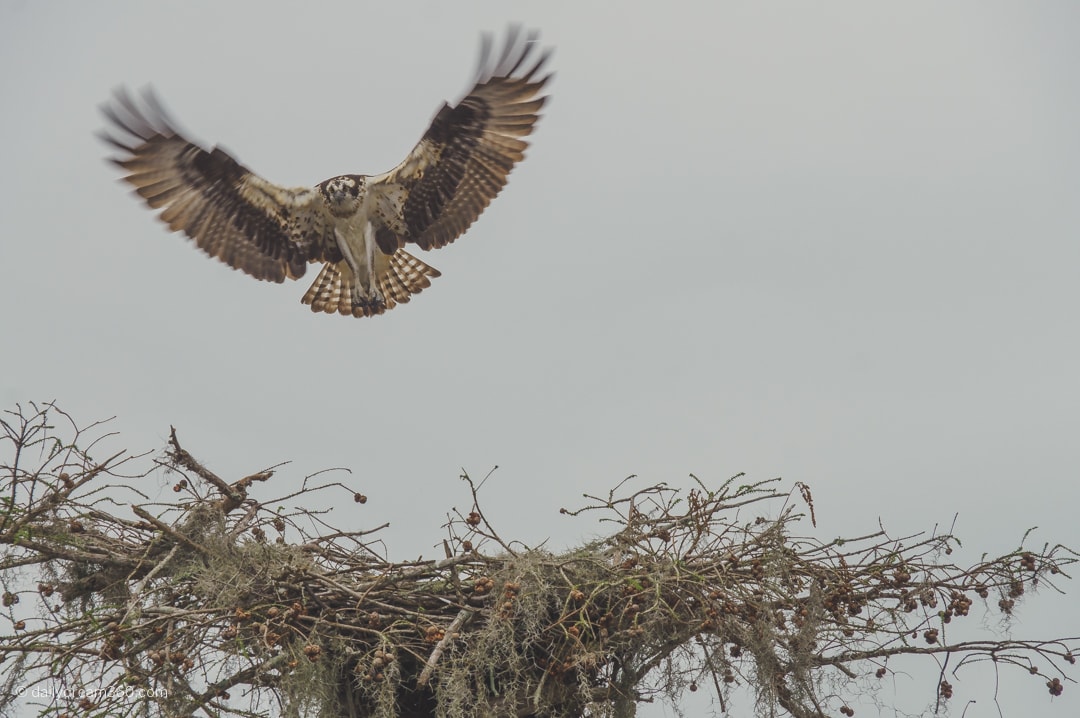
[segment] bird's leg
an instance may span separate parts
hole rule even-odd
[[[368,281],[367,295],[376,305],[385,302],[378,289],[375,267],[376,234],[374,225],[370,222],[366,222],[364,226],[364,244],[366,264],[368,271],[367,277]]]
[[[368,306],[368,301],[367,289],[365,280],[365,273],[361,271],[362,267],[358,261],[351,245],[339,230],[335,227],[334,232],[336,241],[344,260],[351,270],[353,275],[353,281],[350,287],[350,298],[353,306]],[[370,275],[370,271],[366,273]]]

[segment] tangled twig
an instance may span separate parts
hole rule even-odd
[[[903,655],[943,660],[934,699],[949,701],[954,689],[944,675],[981,660],[1041,677],[1052,696],[1068,685],[1080,639],[967,641],[951,633],[978,602],[1008,618],[1033,587],[1059,589],[1077,555],[1061,545],[1025,548],[963,568],[949,562],[956,541],[948,535],[890,537],[884,529],[860,537],[824,542],[796,534],[802,507],[815,511],[809,488],[801,483],[785,494],[776,480],[746,484],[741,474],[713,488],[698,479],[688,492],[659,484],[634,491],[627,482],[565,514],[596,516],[613,531],[605,538],[559,553],[503,540],[479,505],[479,487],[467,477],[471,510],[450,512],[443,559],[395,562],[382,555],[370,529],[347,531],[328,525],[325,511],[282,507],[296,498],[310,504],[327,491],[344,491],[360,504],[367,499],[338,481],[317,486],[309,476],[303,490],[260,503],[247,488],[274,475],[268,468],[229,483],[206,468],[182,447],[174,430],[158,465],[136,471],[137,458],[120,452],[98,462],[88,452],[100,442],[68,420],[58,432],[52,423],[67,416],[48,405],[7,413],[0,439],[0,494],[6,501],[0,521],[0,575],[3,579],[0,660],[9,672],[0,712],[19,706],[15,680],[30,688],[51,680],[82,688],[79,694],[51,691],[40,712],[244,716],[317,710],[357,716],[630,715],[636,702],[709,686],[726,708],[734,685],[750,686],[760,702],[798,717],[850,712],[843,695],[866,692],[891,672],[889,660]],[[132,478],[166,470],[178,498],[172,503],[152,503],[132,488],[128,496],[137,521],[110,512]]]

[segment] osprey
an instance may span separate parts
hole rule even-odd
[[[409,242],[425,250],[442,247],[461,236],[505,185],[511,169],[521,160],[546,97],[539,94],[552,75],[540,74],[551,50],[530,61],[537,40],[534,32],[522,38],[517,28],[510,28],[502,53],[492,59],[490,37],[484,35],[476,81],[471,91],[455,105],[444,104],[417,145],[396,168],[379,175],[346,174],[329,179],[311,188],[284,188],[257,176],[219,147],[207,150],[181,136],[149,89],[136,101],[121,87],[101,110],[114,127],[101,137],[124,154],[111,160],[127,172],[125,179],[172,230],[185,232],[204,252],[256,278],[277,282],[302,277],[309,263],[324,262],[322,270],[301,301],[317,311],[362,317],[380,314],[425,289],[440,272],[402,249]]]

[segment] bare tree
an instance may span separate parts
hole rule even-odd
[[[566,515],[595,514],[611,535],[560,554],[526,546],[500,535],[477,501],[479,485],[464,475],[472,507],[448,515],[444,559],[399,562],[386,557],[374,532],[337,530],[311,504],[334,491],[363,504],[367,499],[322,474],[307,477],[298,491],[262,503],[248,495],[253,484],[272,480],[274,467],[231,481],[215,475],[184,449],[173,431],[162,457],[117,454],[94,459],[106,426],[82,427],[49,403],[5,412],[0,439],[0,573],[5,619],[0,619],[0,712],[10,715],[29,702],[43,715],[292,716],[632,716],[639,702],[662,697],[677,705],[687,691],[710,690],[725,709],[738,685],[752,692],[759,715],[851,716],[850,697],[873,692],[901,655],[925,659],[940,667],[937,685],[927,687],[940,709],[952,696],[956,670],[978,660],[1033,675],[1055,697],[1066,683],[1080,639],[952,641],[949,629],[979,606],[1006,618],[1033,587],[1054,589],[1078,556],[1063,546],[1026,548],[964,568],[949,563],[956,540],[950,535],[890,536],[883,530],[827,543],[795,533],[802,520],[814,521],[814,499],[805,484],[784,493],[776,481],[745,483],[740,475],[716,487],[624,489],[625,483]],[[133,478],[163,471],[171,477],[176,500],[155,503],[132,488]]]

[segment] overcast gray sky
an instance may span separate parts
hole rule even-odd
[[[236,477],[288,459],[277,493],[310,471],[343,465],[371,502],[338,510],[331,520],[354,527],[392,521],[385,535],[392,556],[433,555],[447,510],[469,504],[458,471],[480,475],[501,466],[483,493],[495,524],[521,540],[567,546],[599,528],[557,514],[585,491],[603,492],[629,474],[683,486],[690,472],[713,484],[737,472],[809,483],[816,497],[820,537],[867,533],[881,521],[896,534],[955,523],[971,559],[1015,548],[1025,528],[1040,526],[1036,539],[1079,546],[1080,308],[1080,7],[1073,3],[547,3],[15,2],[0,3],[0,131],[5,139],[0,180],[2,339],[0,404],[54,399],[84,422],[114,415],[123,447],[159,449],[172,423],[189,449],[223,476]],[[129,195],[93,134],[103,126],[97,109],[115,86],[152,84],[185,130],[207,145],[220,143],[255,172],[282,185],[312,185],[335,174],[384,172],[411,148],[442,101],[458,99],[472,77],[481,30],[502,32],[510,20],[535,27],[555,50],[553,94],[527,157],[500,196],[462,240],[422,258],[444,272],[424,293],[382,317],[360,320],[312,313],[298,302],[314,273],[288,286],[260,283],[204,256]],[[1016,635],[1080,635],[1080,586],[1069,599],[1041,596],[1022,617]],[[1053,705],[1041,684],[1021,680],[1002,696],[1012,715],[1080,715],[1080,689],[1072,685]],[[921,707],[932,699],[934,676],[895,687]],[[993,703],[971,685],[968,718],[998,715]]]

